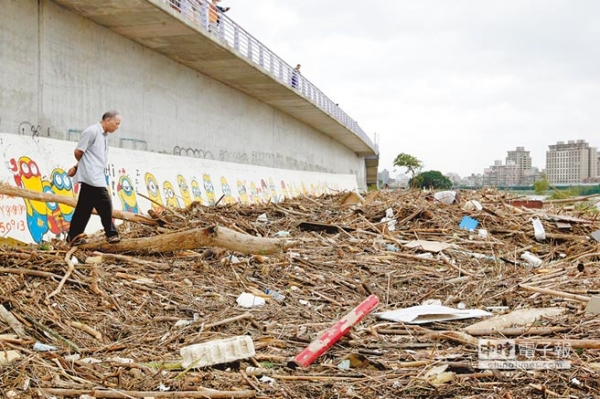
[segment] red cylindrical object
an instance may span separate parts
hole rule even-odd
[[[350,330],[350,328],[359,322],[377,306],[379,300],[376,295],[371,295],[335,324],[327,330],[319,337],[311,342],[307,348],[305,349],[294,358],[294,362],[300,366],[305,367],[309,365],[317,358],[333,345],[344,335]]]

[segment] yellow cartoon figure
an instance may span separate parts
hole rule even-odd
[[[74,196],[73,183],[72,179],[68,176],[66,171],[61,168],[56,168],[51,172],[50,183],[53,193],[60,195],[73,198]],[[71,221],[74,211],[74,207],[65,204],[57,203],[58,207],[64,218],[67,222]]]
[[[15,175],[13,177],[17,186],[23,188],[41,193],[44,192],[44,188],[40,171],[36,162],[27,156],[21,156],[18,161],[12,158],[7,165]],[[31,235],[35,242],[41,242],[44,234],[48,231],[48,219],[47,215],[48,209],[46,203],[27,199],[24,199],[26,210],[26,215],[27,225]]]
[[[178,175],[177,178],[178,184],[181,194],[182,199],[186,207],[190,205],[192,201],[191,196],[191,194],[186,180],[182,175]]]
[[[266,181],[263,179],[261,179],[261,184],[260,191],[261,189],[262,202],[265,203],[265,204],[270,202],[271,200],[271,196]]]
[[[169,181],[165,181],[163,184],[163,191],[165,196],[166,202],[166,207],[173,209],[179,208],[180,207],[179,202],[175,194],[175,191],[173,185]]]
[[[239,197],[239,201],[241,204],[248,205],[250,204],[250,202],[246,189],[244,182],[241,180],[237,180],[237,186]]]
[[[194,201],[201,203],[199,204],[203,204],[203,201],[201,195],[201,190],[198,182],[195,177],[194,177],[191,182],[191,190],[194,197]]]
[[[271,195],[271,201],[274,203],[278,203],[279,201],[279,195],[277,192],[275,184],[272,178],[270,176],[269,178],[269,184]]]
[[[215,191],[209,175],[204,173],[203,178],[203,183],[206,193],[209,207],[210,206],[214,206],[216,202]]]
[[[223,175],[220,180],[221,186],[222,191],[224,195],[224,200],[226,204],[232,204],[237,203],[232,195],[232,192],[230,187],[225,177]]]
[[[163,199],[162,198],[158,183],[156,179],[150,172],[145,174],[145,182],[147,190],[148,196],[152,200],[151,207],[156,211],[158,211],[164,207]]]
[[[254,182],[252,181],[250,184],[250,201],[255,204],[260,204],[260,200],[258,190]]]
[[[127,212],[134,213],[139,213],[136,195],[134,190],[133,185],[128,176],[122,175],[119,179],[117,186],[117,194],[121,202],[122,210]]]

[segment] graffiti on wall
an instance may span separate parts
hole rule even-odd
[[[308,172],[283,170],[202,160],[198,166],[186,161],[175,161],[180,158],[153,160],[148,158],[170,156],[142,152],[137,161],[130,151],[111,150],[111,162],[105,170],[105,177],[114,208],[133,213],[146,213],[149,209],[159,210],[163,208],[184,208],[195,202],[208,206],[235,204],[248,205],[280,202],[299,195],[320,195],[334,190],[355,188],[355,178],[344,175],[345,181],[340,186],[335,175],[312,175]],[[0,168],[0,177],[3,183],[42,193],[49,193],[76,198],[80,189],[67,174],[68,165],[56,165],[50,152],[72,153],[72,143],[55,140],[49,144],[43,140],[52,140],[38,137],[32,146],[32,138],[14,135],[0,134],[0,154],[4,155],[5,168]],[[38,243],[56,237],[64,237],[68,231],[74,210],[72,206],[51,202],[44,202],[0,195],[0,235]],[[91,227],[98,230],[102,227],[97,219]]]

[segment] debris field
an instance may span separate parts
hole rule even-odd
[[[449,205],[428,199],[421,190],[381,190],[361,196],[354,193],[292,198],[278,203],[206,207],[195,202],[186,209],[150,211],[151,223],[123,222],[119,227],[122,239],[120,244],[106,244],[100,231],[87,244],[71,248],[60,240],[40,245],[15,245],[0,247],[0,392],[7,398],[529,398],[600,398],[600,311],[595,300],[600,291],[600,245],[592,236],[600,228],[593,197],[532,203],[498,190],[460,191],[460,202]],[[209,343],[234,337],[250,337],[255,355],[202,367],[182,366],[181,348]],[[295,357],[367,298],[376,297],[379,304],[308,365],[295,363]],[[512,350],[513,368],[481,367],[490,354],[481,350],[500,343],[493,351]],[[395,321],[381,316],[410,309],[409,320]],[[417,313],[426,305],[451,308],[450,315],[433,312]],[[242,293],[253,299],[250,305],[238,303]],[[543,236],[534,228],[535,220],[541,221]],[[461,317],[472,310],[486,316]]]

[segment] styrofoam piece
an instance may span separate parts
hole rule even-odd
[[[183,359],[181,365],[185,368],[198,368],[218,364],[230,362],[251,357],[255,355],[255,350],[252,339],[248,336],[237,336],[235,337],[211,341],[204,343],[196,344],[181,348],[180,353]]]

